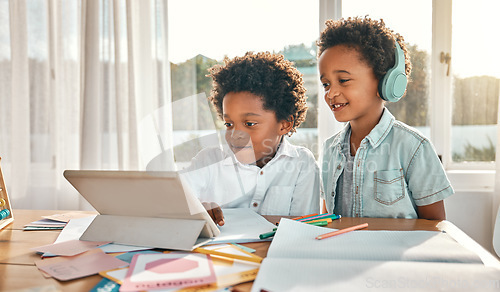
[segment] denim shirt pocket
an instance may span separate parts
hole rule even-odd
[[[294,188],[293,186],[271,186],[267,191],[264,199],[262,203],[262,207],[260,211],[261,215],[281,215],[285,216],[290,214],[292,199]]]
[[[393,170],[389,170],[375,171],[374,176],[374,197],[376,201],[382,204],[387,205],[392,205],[405,197],[405,185],[404,180],[403,169],[395,169]]]

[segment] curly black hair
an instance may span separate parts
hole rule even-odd
[[[365,62],[372,68],[377,79],[381,80],[390,68],[391,69],[395,63],[395,40],[397,41],[404,52],[405,56],[405,71],[407,76],[410,76],[412,66],[407,48],[404,42],[404,38],[386,27],[382,18],[380,21],[370,19],[368,16],[363,17],[350,17],[346,19],[335,20],[326,20],[326,28],[321,32],[319,40],[317,41],[318,51],[318,58],[328,48],[338,45],[346,45],[357,49],[361,54]]]
[[[293,63],[285,59],[283,55],[266,52],[253,53],[248,51],[244,56],[231,59],[225,58],[224,65],[216,65],[209,69],[209,75],[213,80],[213,88],[209,99],[212,103],[221,119],[223,113],[222,106],[225,95],[232,92],[249,92],[262,98],[264,109],[275,112],[278,121],[293,121],[293,126],[287,135],[292,135],[296,129],[305,119],[307,109],[305,92],[307,91],[303,85],[302,74],[295,68]]]

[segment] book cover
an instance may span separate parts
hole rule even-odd
[[[211,284],[217,281],[213,265],[209,255],[192,253],[177,252],[152,254],[136,254],[133,258],[126,276],[119,291],[137,291],[178,288],[203,285]]]

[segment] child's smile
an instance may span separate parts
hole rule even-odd
[[[337,103],[335,104],[329,104],[332,110],[335,111],[339,111],[344,108],[344,107],[348,105],[348,103]]]
[[[361,55],[355,47],[344,45],[336,45],[325,50],[321,55],[318,62],[321,82],[325,90],[325,100],[333,112],[336,119],[340,122],[350,122],[351,126],[360,125],[364,127],[373,126],[377,123],[382,113],[384,105],[383,101],[378,95],[378,81],[372,69],[367,62],[363,60]]]

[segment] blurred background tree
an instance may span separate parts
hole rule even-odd
[[[173,116],[174,131],[187,131],[208,130],[216,128],[223,129],[223,124],[219,119],[207,99],[212,87],[212,79],[207,76],[209,67],[223,62],[202,55],[198,55],[182,63],[171,64],[172,95],[174,116]],[[454,80],[453,101],[454,99],[452,127],[464,127],[478,125],[496,125],[497,119],[498,102],[500,90],[500,79],[489,76],[478,76],[463,78],[455,76]],[[413,127],[426,128],[430,127],[429,114],[430,77],[429,56],[427,52],[419,49],[416,45],[407,44],[413,66],[406,95],[400,102],[392,103],[386,103],[386,106],[397,119]],[[308,110],[305,122],[298,129],[317,129],[318,117],[318,104],[323,101],[323,93],[318,84],[319,79],[317,69],[316,45],[312,43],[287,46],[278,52],[284,55],[286,59],[292,61],[303,76],[306,89]],[[484,147],[477,147],[469,143],[462,149],[454,149],[453,156],[455,161],[495,161],[494,143]],[[300,137],[292,136],[294,143],[308,147],[316,154],[315,147],[322,141],[317,141],[317,134],[312,135],[310,131]]]
[[[419,50],[416,45],[406,45],[410,53],[412,65],[412,71],[410,76],[406,94],[400,102],[392,103],[386,103],[386,106],[397,119],[409,125],[417,127],[428,126],[428,108],[429,90],[428,86],[429,82],[428,65],[428,54],[424,51]]]

